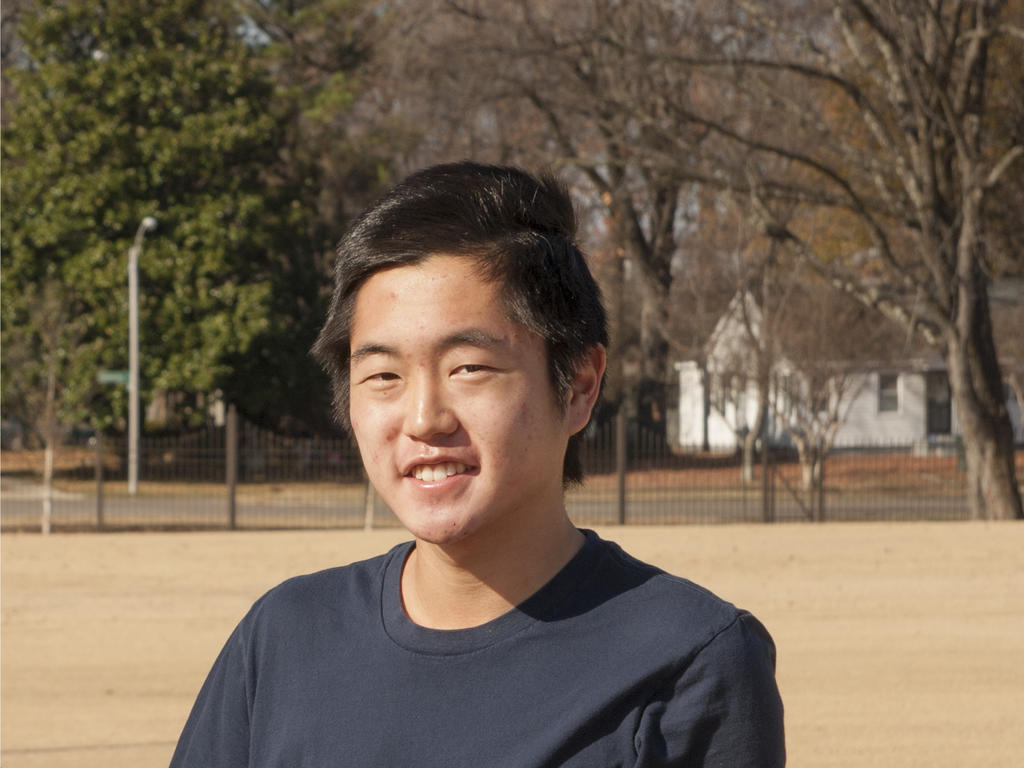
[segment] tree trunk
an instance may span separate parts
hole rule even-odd
[[[44,459],[42,505],[41,514],[41,534],[48,535],[51,531],[53,496],[54,451],[58,433],[57,425],[56,383],[57,379],[57,349],[55,343],[49,351],[47,363],[47,384],[44,405]]]
[[[743,436],[742,455],[741,482],[744,487],[753,482],[754,478],[754,451],[756,443],[759,434],[751,430]]]
[[[809,441],[798,435],[790,434],[796,447],[801,471],[801,489],[805,490],[809,488],[813,477],[813,469],[811,465],[812,460]]]
[[[820,458],[817,450],[810,448],[799,452],[801,468],[801,489],[809,493],[817,487],[817,480],[820,474]]]
[[[950,383],[963,435],[967,468],[967,500],[971,519],[1019,519],[1023,518],[1021,499],[1015,476],[1013,435],[999,380],[986,382],[982,370],[982,362],[976,350],[974,354],[959,347],[952,347],[948,355]],[[989,392],[979,390],[978,385],[987,385]]]
[[[742,483],[744,487],[754,480],[754,450],[758,439],[762,439],[762,450],[767,450],[767,436],[765,427],[768,405],[768,393],[767,377],[762,375],[759,378],[757,395],[758,399],[755,419],[748,432],[744,435],[743,442],[742,473]]]
[[[709,428],[709,423],[711,406],[710,389],[710,376],[708,375],[706,361],[700,361],[700,373],[702,389],[703,410],[702,415],[702,434],[701,447],[703,451],[707,452],[711,450]],[[1024,408],[1022,408],[1022,414],[1024,414]]]
[[[1024,424],[1024,381],[1015,371],[1008,377],[1008,381],[1014,393],[1018,411],[1019,418],[1022,424]]]
[[[48,535],[51,531],[53,496],[54,449],[52,434],[47,437],[44,452],[44,463],[41,520],[41,534]]]
[[[963,434],[967,467],[967,501],[972,519],[1024,519],[1020,494],[1015,477],[1013,433],[1003,393],[1003,382],[993,340],[987,288],[977,258],[968,258],[967,249],[980,247],[969,231],[976,222],[968,215],[961,233],[957,293],[958,302],[954,333],[948,335],[946,353],[950,384]]]

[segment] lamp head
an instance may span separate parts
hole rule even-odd
[[[157,225],[157,220],[151,216],[147,216],[142,219],[141,226],[142,230],[146,232],[150,232],[156,229]]]

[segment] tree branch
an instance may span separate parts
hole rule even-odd
[[[1015,161],[1024,156],[1024,145],[1019,144],[1010,148],[996,163],[990,171],[983,184],[983,189],[987,190],[993,188],[998,183],[1000,178]]]

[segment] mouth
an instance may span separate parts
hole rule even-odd
[[[458,462],[444,462],[436,464],[423,464],[414,466],[406,475],[422,482],[435,483],[455,475],[464,474],[473,468]]]

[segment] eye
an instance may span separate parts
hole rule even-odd
[[[395,373],[387,371],[381,371],[365,375],[359,379],[358,383],[367,385],[373,387],[380,388],[385,387],[399,380],[399,375]]]
[[[455,366],[452,371],[452,375],[456,376],[476,378],[494,372],[496,369],[492,366],[481,364],[468,363]]]

